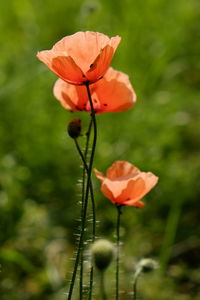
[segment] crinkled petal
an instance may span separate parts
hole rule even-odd
[[[117,36],[110,39],[109,37],[99,32],[86,31],[84,32],[78,32],[72,35],[67,36],[62,39],[53,46],[52,51],[55,52],[63,52],[63,54],[67,56],[71,56],[78,66],[82,69],[84,73],[90,69],[90,65],[94,62],[102,50],[106,45],[110,45],[113,49],[115,51],[120,41],[120,37]]]
[[[115,70],[110,67],[102,79],[94,84],[91,88],[96,91],[96,93],[98,96],[98,100],[101,104],[100,109],[97,113],[112,112],[120,112],[131,108],[135,104],[136,100],[136,95],[129,80],[129,77],[124,73]]]
[[[52,70],[51,67],[52,60],[54,57],[54,55],[51,50],[42,50],[44,51],[39,51],[36,56],[36,57],[48,66],[48,68]]]
[[[104,196],[110,200],[111,202],[115,204],[115,198],[112,191],[107,185],[106,183],[102,183],[101,190],[101,191],[104,195]]]
[[[104,174],[98,171],[98,170],[94,168],[93,170],[94,170],[96,177],[102,181],[105,179],[104,175],[102,175]]]
[[[85,76],[82,71],[76,64],[73,59],[69,56],[59,56],[54,58],[53,57],[51,67],[54,72],[62,79],[68,82],[69,83],[77,85],[81,85],[85,80],[86,82]]]
[[[144,207],[145,206],[144,202],[143,202],[139,200],[132,200],[122,203],[126,206],[134,206],[140,208]]]
[[[74,61],[72,57],[68,56],[64,56],[62,52],[60,52],[56,54],[51,50],[44,50],[46,51],[41,51],[37,53],[37,57],[48,66],[48,68],[52,70],[55,73],[62,79],[65,81],[70,82],[68,83],[79,85],[83,83],[83,81],[87,81],[84,74],[80,68]]]
[[[102,181],[102,185],[101,189],[105,196],[111,200],[115,204],[119,204],[128,206],[143,207],[144,203],[141,200],[156,184],[158,180],[157,176],[150,172],[142,172],[137,168],[133,165],[125,161],[116,161],[107,171],[106,178],[99,171],[95,172],[98,178]]]
[[[135,176],[139,174],[140,172],[140,170],[136,167],[130,163],[125,161],[115,161],[108,169],[106,173],[106,177],[110,179],[118,179],[118,181],[120,177],[123,177],[129,175]]]
[[[78,111],[78,110],[75,103],[78,103],[78,97],[73,85],[69,85],[64,81],[62,79],[58,79],[55,83],[53,89],[53,93],[56,99],[60,101],[61,104],[65,109],[73,111]],[[73,97],[69,97],[69,93],[71,95],[73,95]]]
[[[112,193],[115,199],[116,199],[121,196],[122,191],[126,189],[128,184],[128,180],[111,180],[107,178],[106,177],[103,181],[103,185],[107,187],[111,192],[112,190]]]
[[[139,201],[141,199],[155,186],[158,181],[158,177],[153,174],[154,173],[148,172],[141,172],[136,180],[130,180],[128,183],[127,187],[122,193],[119,197],[123,200],[121,201],[125,201],[125,205],[132,205],[136,206],[135,203]]]
[[[150,191],[157,183],[159,178],[152,173],[150,172],[141,172],[140,176],[142,177],[145,182],[146,189],[144,195],[142,197]]]
[[[85,31],[87,32],[78,32],[72,35],[65,37],[58,42],[53,46],[51,50],[47,50],[38,52],[37,57],[42,61],[54,72],[62,79],[72,84],[79,85],[83,84],[87,81],[92,83],[100,79],[104,74],[108,68],[111,61],[114,53],[120,41],[120,37],[117,36],[110,39],[109,37],[101,33],[95,32]]]
[[[67,83],[61,79],[58,79],[55,83],[53,90],[54,95],[56,99],[60,101],[61,105],[66,109],[72,111],[77,111],[84,110],[87,102],[87,95],[86,90],[84,86],[78,86],[72,85]]]
[[[102,78],[108,69],[114,54],[114,49],[110,46],[108,45],[102,49],[100,53],[95,60],[91,65],[89,70],[86,72],[86,76],[87,78],[90,82],[94,82]]]
[[[121,193],[117,199],[116,200],[121,203],[127,205],[131,205],[130,203],[131,200],[136,202],[137,200],[141,199],[144,194],[144,193],[146,190],[146,188],[145,183],[143,179],[139,177],[138,177],[135,179],[129,180],[125,189],[123,189]]]

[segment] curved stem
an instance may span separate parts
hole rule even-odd
[[[92,100],[89,87],[89,83],[85,84],[87,91],[91,109],[91,117],[94,130],[94,134],[93,138],[92,149],[90,157],[87,175],[87,179],[85,196],[83,210],[81,226],[81,230],[79,242],[78,247],[77,254],[74,267],[74,271],[73,272],[69,290],[68,299],[69,300],[71,299],[75,282],[80,256],[83,246],[84,236],[86,221],[87,208],[88,204],[88,200],[90,188],[91,175],[94,156],[96,146],[97,134],[97,127],[96,123],[95,112],[93,106]],[[89,298],[90,300],[92,295],[93,275],[93,266],[91,269],[90,278]],[[94,221],[95,219],[95,211],[93,211],[93,219]],[[93,220],[93,228],[96,226],[95,225],[96,221],[95,223]],[[93,210],[94,208],[94,200],[93,202]],[[95,233],[95,229],[94,228],[93,233]]]
[[[81,150],[78,142],[77,139],[74,139],[75,144],[79,154],[82,160],[84,167],[84,168],[88,174],[89,169],[88,168],[86,159]]]
[[[87,131],[86,134],[86,143],[83,156],[82,157],[80,146],[77,144],[76,146],[79,153],[81,157],[83,164],[83,169],[82,178],[83,176],[82,183],[82,202],[81,217],[82,219],[84,205],[85,187],[85,178],[87,167],[87,160],[89,145],[90,138],[92,126],[92,120],[90,120],[89,126]],[[82,293],[83,287],[83,251],[81,252],[80,263],[80,275],[79,290],[79,294],[80,300],[82,300],[83,291]],[[91,195],[91,199],[94,199],[93,194],[92,181],[91,183],[91,191],[90,189]],[[75,144],[79,142],[76,139]],[[94,200],[93,201],[94,203]]]
[[[117,211],[117,220],[116,229],[117,245],[116,262],[116,300],[120,299],[119,298],[119,256],[120,240],[120,217],[122,213],[121,208],[123,206],[119,205],[117,207],[116,205]]]
[[[133,284],[133,300],[137,300],[137,281],[139,277],[139,275],[140,275],[142,270],[139,268],[140,269],[136,270],[134,277]]]
[[[88,170],[86,166],[87,166],[87,159],[89,147],[89,142],[91,133],[92,125],[93,123],[91,118],[90,120],[89,127],[87,132],[86,135],[87,136],[85,149],[84,153],[85,163],[83,162],[84,166],[85,164],[85,169],[87,172],[88,175]],[[93,190],[92,181],[90,181],[90,192],[92,205],[93,215],[93,219],[94,223],[93,224],[94,231],[93,233],[95,239],[95,226],[96,222],[95,213],[95,204]]]
[[[83,176],[82,197],[82,208],[81,217],[82,221],[81,226],[81,231],[76,258],[73,272],[69,290],[68,299],[69,300],[71,299],[72,295],[78,267],[79,261],[79,259],[82,254],[83,243],[85,226],[86,218],[87,207],[88,197],[89,188],[90,188],[90,192],[93,205],[93,209],[95,210],[94,203],[94,196],[93,191],[92,182],[88,180],[87,182],[86,193],[85,199],[84,200],[85,182],[84,176],[85,174],[85,169],[89,178],[89,167],[88,167],[86,159],[88,151],[89,141],[92,126],[92,122],[90,122],[89,128],[87,134],[87,140],[84,155],[83,154],[77,141],[77,139],[74,139],[75,144],[79,154],[82,160],[84,168],[83,171]],[[83,273],[83,258],[81,257],[80,281],[80,299],[82,299],[82,289],[83,281],[82,283]],[[93,218],[96,218],[94,213]],[[95,234],[95,230],[93,230],[94,235]],[[90,177],[91,175],[91,170],[90,172]],[[96,224],[96,220],[94,219],[94,220]]]
[[[94,132],[92,147],[92,148],[89,165],[88,175],[88,179],[86,189],[86,199],[88,199],[89,187],[90,180],[91,176],[92,168],[94,157],[97,139],[97,129],[96,118],[92,100],[89,86],[89,82],[85,84],[86,87],[89,101],[91,110],[91,118],[93,126]],[[92,239],[94,242],[95,238],[96,224],[95,205],[94,199],[95,198],[91,197],[92,203],[93,221],[93,235]],[[90,280],[89,293],[88,299],[91,300],[92,296],[93,278],[93,266],[91,266],[90,276]],[[86,201],[85,205],[86,207],[86,203],[87,203]]]
[[[84,167],[85,171],[86,170],[88,176],[89,170],[89,168],[88,168],[86,159],[82,152],[78,143],[77,139],[74,139],[76,147],[82,160]],[[89,182],[90,193],[92,201],[92,204],[94,204],[93,208],[95,209],[94,195],[93,190],[92,181]],[[93,228],[93,239],[95,236],[95,228]],[[93,217],[94,219],[94,216]]]

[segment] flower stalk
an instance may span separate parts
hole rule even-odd
[[[140,268],[138,268],[135,273],[134,275],[133,284],[133,300],[136,300],[137,298],[137,282],[140,275],[142,271],[142,269]]]
[[[117,215],[116,232],[117,245],[116,252],[116,300],[120,299],[119,298],[119,261],[120,239],[120,218],[122,213],[121,208],[123,206],[119,205],[116,205],[117,211]]]
[[[91,94],[89,86],[89,82],[85,84],[87,92],[91,110],[91,117],[93,128],[93,140],[92,147],[89,164],[88,173],[88,179],[86,189],[86,196],[85,201],[86,202],[88,201],[89,187],[91,179],[91,175],[94,157],[96,147],[97,137],[97,129],[96,118],[92,100]],[[95,206],[94,199],[95,198],[91,197],[92,202],[93,220],[93,234],[92,241],[96,240],[95,239],[96,218],[95,213]],[[92,298],[93,278],[93,266],[91,266],[90,275],[89,294],[89,295],[88,299],[91,300]],[[85,204],[86,206],[87,204],[85,203]]]
[[[76,259],[73,272],[69,290],[68,299],[69,300],[71,299],[75,282],[78,267],[81,254],[83,250],[84,235],[86,223],[86,219],[87,211],[88,204],[89,192],[91,193],[92,206],[93,214],[93,235],[92,240],[96,239],[95,238],[95,227],[96,223],[95,210],[95,206],[92,186],[91,183],[91,175],[94,157],[96,145],[97,137],[97,129],[95,113],[93,106],[90,90],[89,86],[89,82],[85,84],[87,91],[91,109],[91,122],[89,126],[93,126],[93,130],[94,130],[92,146],[91,154],[90,156],[88,166],[86,159],[83,154],[77,142],[77,139],[74,139],[77,149],[81,158],[83,162],[84,168],[86,170],[87,174],[87,180],[86,184],[84,201],[82,210],[81,223],[81,230]],[[90,276],[89,295],[88,299],[91,299],[92,295],[93,277],[93,267],[91,267]],[[91,127],[89,127],[87,141],[86,145],[90,144],[89,143],[89,139],[90,135]],[[80,294],[82,291],[82,280],[81,278],[80,289]],[[83,270],[81,270],[81,276],[83,276]],[[86,148],[88,147],[87,145]]]
[[[103,271],[101,272],[100,273],[100,291],[101,299],[103,300],[107,300],[107,298],[105,288],[105,272]]]
[[[84,154],[80,153],[81,158],[83,163],[82,182],[82,202],[81,217],[83,213],[84,204],[85,188],[85,184],[87,168],[87,161],[89,146],[90,137],[92,126],[92,120],[90,120],[89,126],[87,131],[86,134],[86,143],[84,151]],[[80,300],[82,300],[83,290],[83,271],[84,273],[83,262],[84,258],[83,257],[83,251],[82,251],[80,259],[80,275],[79,290]],[[93,193],[92,182],[91,183],[91,191],[90,189],[91,197],[92,201],[93,211],[95,211],[95,206]],[[81,152],[79,145],[76,145],[78,152]],[[74,143],[78,143],[77,139]],[[95,212],[94,214],[93,213],[95,219]]]
[[[88,143],[86,143],[85,153],[83,154],[81,150],[78,142],[77,139],[74,139],[75,144],[79,154],[82,160],[84,168],[83,169],[83,176],[82,195],[82,211],[81,216],[83,217],[84,204],[84,200],[85,182],[85,170],[88,176],[88,170],[87,161],[86,159],[88,150]],[[96,233],[95,226],[96,222],[95,207],[94,195],[93,190],[92,181],[90,181],[90,194],[92,203],[93,221],[92,238],[92,242],[94,242],[95,238],[95,231]],[[80,299],[82,299],[82,295],[83,277],[83,252],[81,252],[80,263]],[[92,280],[93,276],[93,269],[92,267],[90,277],[90,281]],[[88,141],[89,137],[90,134],[87,135],[87,139]]]

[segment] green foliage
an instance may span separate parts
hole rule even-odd
[[[128,73],[138,96],[138,101],[135,107],[129,111],[117,114],[107,114],[98,116],[98,142],[95,160],[95,167],[103,172],[114,160],[121,159],[130,161],[144,171],[151,171],[160,177],[158,186],[145,198],[146,205],[144,209],[125,208],[122,217],[122,224],[124,244],[124,269],[127,273],[126,261],[131,257],[140,258],[147,256],[160,257],[161,275],[150,278],[147,274],[140,292],[147,299],[176,299],[184,300],[197,299],[200,276],[198,271],[200,242],[198,238],[199,230],[199,215],[200,137],[199,105],[200,63],[199,57],[200,45],[200,4],[198,0],[171,0],[119,1],[97,0],[91,1],[13,0],[0,3],[1,46],[0,65],[0,138],[1,142],[0,155],[0,230],[1,300],[38,299],[60,300],[65,299],[66,282],[70,277],[71,262],[76,239],[73,234],[78,231],[80,209],[77,182],[81,176],[80,161],[75,151],[73,141],[67,136],[66,128],[72,114],[64,110],[54,98],[51,91],[56,77],[34,57],[37,51],[51,48],[54,43],[64,36],[80,30],[92,30],[102,32],[111,36],[120,35],[122,40],[112,63],[113,67]],[[112,205],[99,191],[99,183],[94,179],[99,221],[98,235],[114,240],[116,213]],[[83,132],[88,122],[87,113],[73,114],[83,120]],[[125,280],[123,286],[127,288]]]

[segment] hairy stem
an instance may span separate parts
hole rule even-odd
[[[82,183],[82,202],[81,217],[82,219],[84,205],[85,189],[85,181],[86,177],[85,176],[87,171],[88,174],[87,161],[89,146],[90,137],[92,126],[92,122],[91,118],[90,121],[88,129],[86,135],[86,144],[85,146],[84,153],[82,156],[81,150],[78,144],[78,142],[77,140],[75,141],[76,147],[81,157],[83,164]],[[83,251],[81,252],[80,263],[80,273],[79,292],[79,296],[80,300],[82,300],[83,290]],[[92,182],[91,183],[91,189],[90,191],[91,195],[91,199],[94,199],[93,193]],[[93,201],[94,203],[94,200]]]
[[[117,216],[116,231],[117,245],[116,262],[116,300],[120,299],[119,298],[119,257],[120,241],[120,217],[122,213],[121,208],[123,206],[119,205],[117,207],[116,205],[117,211]]]
[[[90,182],[91,178],[92,167],[94,158],[95,151],[97,139],[97,129],[96,118],[94,109],[91,95],[89,86],[89,82],[85,84],[86,87],[89,101],[91,110],[91,118],[93,126],[94,133],[93,138],[92,148],[91,153],[89,164],[88,173],[88,179],[86,189],[86,199],[88,199],[89,187]],[[94,242],[95,238],[96,230],[95,231],[96,225],[96,221],[95,206],[94,197],[91,197],[92,203],[93,223],[93,234],[92,239]],[[89,294],[88,299],[91,300],[92,296],[93,280],[93,266],[91,266],[90,277]]]
[[[93,212],[93,241],[95,238],[95,227],[96,223],[95,210],[95,206],[93,194],[91,191],[91,175],[93,163],[95,151],[97,138],[97,129],[95,113],[93,106],[90,90],[89,86],[89,82],[85,84],[87,90],[89,102],[90,102],[91,112],[91,118],[94,131],[91,153],[88,166],[84,156],[81,151],[79,153],[83,161],[84,167],[86,169],[87,173],[87,179],[86,188],[84,189],[85,193],[85,195],[83,207],[82,211],[81,230],[80,236],[77,253],[73,272],[68,295],[68,300],[70,300],[72,296],[74,286],[78,267],[81,253],[82,253],[83,247],[84,235],[86,223],[87,208],[88,206],[89,190],[91,193],[92,206]],[[92,296],[93,276],[93,267],[91,267],[90,277],[89,298],[90,300]],[[88,136],[90,135],[90,131],[91,129],[90,128],[88,132],[89,132]],[[87,142],[89,145],[89,138]],[[81,272],[83,271],[82,269]]]
[[[88,96],[91,108],[91,117],[94,130],[93,142],[92,143],[92,148],[88,166],[86,169],[87,163],[83,165],[87,172],[87,181],[86,185],[84,202],[83,206],[82,215],[81,226],[81,230],[77,253],[73,272],[68,295],[68,300],[70,300],[72,296],[74,286],[78,267],[81,253],[83,248],[84,235],[86,223],[87,208],[88,204],[89,191],[91,191],[90,187],[92,167],[93,163],[96,144],[97,136],[97,130],[95,114],[90,93],[89,85],[85,84],[88,92]],[[94,229],[96,221],[95,218],[95,214],[94,201],[93,197],[91,197],[92,201],[93,213],[93,235],[95,235],[95,229]],[[91,299],[92,292],[93,276],[93,267],[91,270],[90,282],[89,299]],[[81,158],[85,158],[84,157],[80,151]],[[85,159],[84,160],[86,163]]]

